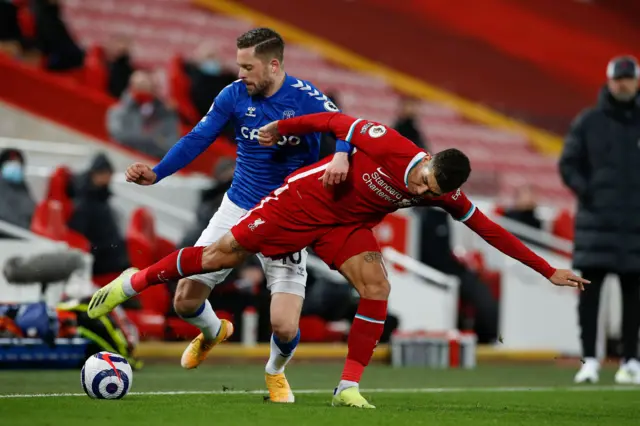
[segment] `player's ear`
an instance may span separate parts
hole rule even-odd
[[[275,58],[270,61],[271,72],[274,73],[276,73],[280,66],[280,65],[279,61]]]

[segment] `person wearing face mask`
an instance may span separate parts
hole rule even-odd
[[[109,187],[113,173],[113,167],[108,158],[103,154],[98,154],[94,159],[88,171],[78,176],[73,190],[75,207],[72,217],[69,223],[69,227],[85,236],[91,244],[91,252],[94,256],[93,275],[101,275],[117,272],[130,266],[126,245],[115,213],[109,204],[109,200],[112,194]]]
[[[0,152],[0,220],[5,221],[22,228],[29,229],[34,211],[36,205],[25,182],[24,173],[25,161],[22,152],[16,149],[7,149]]]
[[[236,75],[224,69],[217,57],[215,47],[209,43],[202,43],[196,50],[194,54],[193,60],[185,63],[185,70],[191,82],[190,91],[190,97],[192,102],[200,116],[204,116],[209,111],[212,101],[225,87],[233,82],[237,79]]]
[[[640,363],[638,359],[638,338],[640,326],[640,201],[637,195],[640,190],[640,96],[638,88],[640,68],[636,59],[627,55],[611,59],[606,69],[607,85],[602,88],[597,105],[584,111],[575,119],[566,138],[559,165],[562,178],[577,199],[573,264],[592,283],[580,295],[578,310],[584,363],[575,378],[576,382],[598,382],[600,365],[596,355],[596,338],[600,293],[603,281],[608,274],[618,274],[622,292],[622,331],[623,361],[614,379],[619,384],[640,384]]]
[[[118,104],[111,106],[107,113],[107,128],[111,137],[117,142],[152,156],[160,158],[164,156],[173,145],[178,138],[179,132],[179,121],[177,113],[157,97],[155,85],[151,75],[145,71],[138,70],[133,73],[130,80],[128,90],[123,93]]]

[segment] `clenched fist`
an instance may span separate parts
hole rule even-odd
[[[140,185],[146,186],[154,184],[157,178],[156,173],[148,165],[141,163],[134,163],[128,167],[125,173],[127,182],[131,182]]]

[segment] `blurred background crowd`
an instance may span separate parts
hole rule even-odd
[[[638,305],[640,226],[617,227],[619,219],[637,217],[640,206],[633,195],[640,170],[640,101],[638,95],[638,66],[629,37],[639,30],[626,20],[638,6],[620,2],[541,1],[531,6],[522,1],[505,2],[490,13],[469,2],[469,15],[492,30],[484,32],[452,9],[426,2],[419,6],[390,5],[382,1],[348,2],[332,0],[331,5],[343,9],[343,18],[362,21],[356,34],[328,33],[312,22],[304,29],[367,58],[373,70],[392,68],[434,85],[390,83],[359,65],[351,70],[325,49],[321,53],[296,40],[286,46],[285,70],[315,83],[346,113],[384,122],[427,151],[456,145],[470,155],[475,172],[465,191],[486,201],[485,206],[525,243],[571,260],[572,251],[556,241],[576,244],[577,268],[592,269],[601,283],[607,273],[630,274],[632,283],[625,286],[625,333],[634,333],[637,351],[637,317],[628,313]],[[42,147],[10,140],[50,140],[54,134],[6,124],[0,127],[0,221],[44,237],[64,242],[93,256],[92,282],[102,286],[128,266],[143,267],[171,250],[192,245],[219,206],[233,176],[235,164],[233,127],[229,126],[214,145],[177,180],[178,190],[191,193],[191,216],[168,236],[168,222],[155,203],[146,204],[141,195],[138,207],[123,209],[122,170],[130,158],[156,163],[208,111],[217,93],[236,78],[234,37],[254,25],[249,21],[183,0],[142,1],[0,0],[0,64],[2,121],[13,120],[8,110],[20,106],[93,140],[91,151],[80,161],[43,162]],[[419,229],[413,248],[399,248],[424,264],[460,280],[457,329],[474,331],[480,343],[495,344],[500,336],[501,286],[510,285],[488,256],[454,237],[455,229],[447,215],[438,209],[411,212],[410,224],[419,228],[395,228],[392,222],[381,227],[379,237],[384,244],[390,230],[396,233]],[[303,341],[343,342],[357,306],[356,294],[327,275],[311,267],[301,327]],[[254,258],[213,291],[210,301],[221,317],[233,318],[239,328],[257,311],[257,341],[269,339],[268,297],[260,264]],[[187,339],[198,333],[174,314],[170,302],[175,283],[125,306],[144,339]],[[514,8],[529,13],[519,25],[548,23],[549,39],[524,42],[519,32],[505,24]],[[286,21],[294,20],[286,2],[240,2]],[[582,331],[595,327],[583,317],[597,317],[597,298],[593,292],[580,308]],[[327,12],[306,0],[298,6],[322,22]],[[382,341],[387,342],[400,322],[392,314]],[[322,157],[333,152],[331,137],[322,140]],[[5,241],[22,237],[3,226],[0,232]],[[550,43],[573,47],[546,55]],[[585,22],[599,16],[602,28],[594,30]],[[140,313],[165,317],[160,326]],[[353,3],[369,3],[366,14]],[[457,94],[442,96],[440,88]],[[428,20],[438,18],[443,29]],[[609,262],[606,252],[618,253]],[[556,134],[568,135],[564,143]],[[614,35],[603,28],[617,28]]]

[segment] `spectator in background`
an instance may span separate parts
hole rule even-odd
[[[410,97],[402,97],[400,103],[400,114],[392,127],[403,136],[412,141],[416,145],[424,150],[428,150],[426,141],[423,137],[419,128],[417,115],[419,111],[420,100]]]
[[[25,182],[24,172],[25,164],[25,160],[22,152],[16,149],[5,149],[0,154],[0,220],[5,221],[25,229],[29,229],[36,205]]]
[[[185,67],[191,83],[190,92],[190,97],[192,102],[201,116],[204,116],[209,110],[213,101],[223,88],[235,81],[237,79],[237,75],[224,69],[221,62],[219,61],[215,47],[210,43],[207,42],[200,45],[196,50],[192,61],[186,62]]]
[[[520,223],[536,229],[541,229],[542,225],[541,221],[538,217],[536,212],[537,206],[536,196],[531,185],[524,185],[517,188],[513,206],[505,210],[504,216]],[[526,242],[534,242],[528,240],[525,236],[521,235],[517,232],[513,232],[517,237]]]
[[[11,56],[15,56],[19,54],[21,50],[21,42],[22,36],[18,21],[18,9],[13,0],[0,0],[0,52],[4,52]]]
[[[575,226],[573,266],[581,271],[583,277],[591,282],[580,295],[579,316],[584,363],[575,377],[576,382],[597,382],[599,378],[599,362],[596,356],[596,337],[600,295],[602,284],[607,274],[614,273],[620,277],[623,304],[622,327],[623,353],[624,362],[614,377],[617,383],[640,383],[640,363],[638,359],[638,337],[640,326],[640,199],[637,195],[640,189],[640,96],[638,89],[640,70],[636,58],[619,57],[611,60],[607,68],[608,83],[601,91],[597,105],[581,113],[574,121],[566,138],[559,165],[563,180],[576,196],[578,204]]]
[[[32,0],[32,7],[35,18],[36,28],[36,43],[38,48],[44,56],[46,60],[46,69],[54,71],[64,71],[82,67],[84,60],[84,52],[76,43],[70,34],[64,22],[61,17],[60,4],[59,0]]]
[[[75,196],[75,208],[68,226],[86,237],[91,245],[91,252],[94,256],[93,271],[94,275],[110,274],[120,272],[130,266],[126,245],[121,231],[118,225],[117,216],[109,204],[111,193],[109,188],[113,173],[113,167],[108,158],[103,154],[99,154],[94,159],[88,171],[77,178],[73,192]]]
[[[498,333],[499,306],[489,288],[476,273],[469,269],[454,256],[450,240],[450,228],[449,215],[440,209],[430,208],[424,208],[421,217],[421,225],[422,231],[420,249],[420,261],[446,274],[455,276],[460,279],[459,296],[462,302],[473,307],[475,311],[473,328],[478,337],[478,343],[492,343],[496,341]]]
[[[115,36],[105,44],[105,52],[107,64],[109,72],[108,93],[117,98],[121,97],[122,93],[126,90],[134,70],[130,60],[130,40],[124,36]]]
[[[177,140],[179,135],[179,121],[177,113],[171,108],[158,99],[156,87],[151,75],[145,71],[138,70],[132,74],[129,84],[129,89],[123,93],[118,104],[111,106],[107,114],[107,127],[110,135],[115,141],[155,157],[160,158],[164,156]]]
[[[201,199],[196,214],[196,221],[189,229],[180,244],[180,247],[188,247],[195,246],[198,239],[221,204],[225,194],[231,186],[231,182],[235,171],[235,159],[228,157],[223,157],[218,160],[214,173],[215,182],[212,187],[201,192]]]

